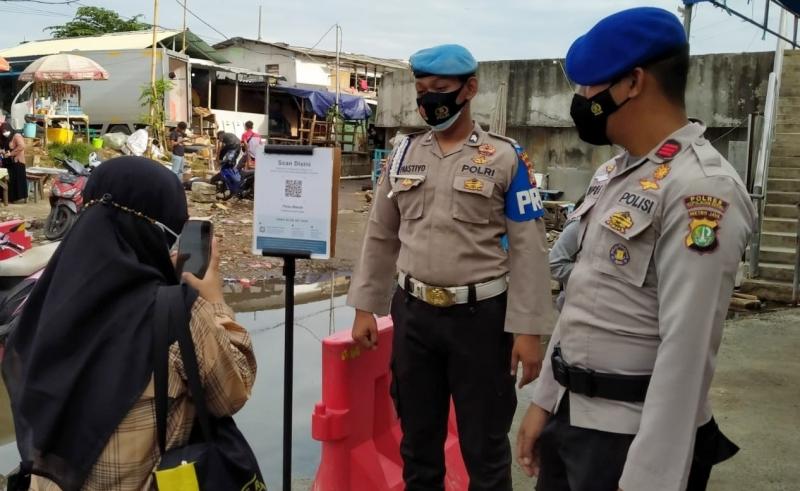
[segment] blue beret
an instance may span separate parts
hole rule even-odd
[[[421,50],[412,55],[409,61],[415,77],[419,78],[423,76],[456,76],[470,75],[476,72],[478,67],[478,63],[469,51],[463,46],[452,44],[433,47]]]
[[[670,55],[687,46],[687,40],[683,26],[675,15],[666,10],[652,7],[641,7],[626,10],[616,13],[601,20],[587,33],[576,40],[569,49],[566,59],[566,70],[570,79],[577,84],[589,86],[610,82],[634,68]]]

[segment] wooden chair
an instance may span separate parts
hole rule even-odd
[[[44,174],[27,173],[26,175],[28,184],[28,195],[33,197],[34,203],[37,203],[39,198],[44,199],[44,183],[48,176]]]

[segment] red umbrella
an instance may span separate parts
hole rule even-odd
[[[10,66],[8,62],[8,61],[1,57],[0,58],[0,72],[6,72],[10,71]]]
[[[70,54],[57,54],[42,57],[30,64],[20,75],[19,81],[62,81],[85,80],[108,80],[108,72],[94,61],[86,57]]]

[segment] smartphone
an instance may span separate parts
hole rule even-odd
[[[209,265],[211,254],[211,246],[213,238],[213,226],[211,222],[206,220],[189,220],[185,224],[179,239],[178,248],[178,254],[176,266],[179,277],[184,272],[192,274],[201,279],[204,277]]]

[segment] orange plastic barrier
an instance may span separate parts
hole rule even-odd
[[[312,491],[402,491],[404,487],[402,476],[402,461],[399,449],[401,430],[389,391],[391,381],[390,362],[393,329],[391,318],[378,319],[379,335],[378,350],[365,350],[353,342],[349,330],[336,333],[323,341],[322,376],[322,401],[316,404],[312,417],[312,438],[322,442],[321,462]],[[469,481],[460,451],[454,413],[451,407],[448,437],[445,446],[447,472],[445,487],[447,491],[467,491]]]

